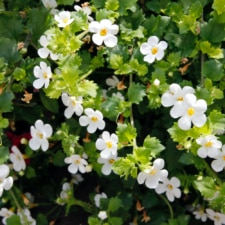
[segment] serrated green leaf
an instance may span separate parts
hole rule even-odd
[[[136,132],[136,128],[132,126],[129,124],[124,124],[118,123],[117,132],[116,132],[118,136],[119,140],[119,142],[123,143],[127,144],[125,143],[130,143],[132,142],[134,138],[136,138],[137,133]]]
[[[128,97],[129,101],[133,103],[138,104],[142,101],[144,96],[146,96],[146,87],[143,85],[139,83],[132,83],[132,84],[128,89]]]
[[[110,64],[113,69],[119,69],[123,64],[123,59],[121,55],[115,54],[111,54],[110,57]]]
[[[8,160],[9,156],[9,149],[7,147],[1,146],[0,147],[0,164],[2,164],[6,162]]]
[[[214,111],[211,111],[208,117],[210,124],[210,125],[214,131],[215,130],[224,131],[225,129],[225,115],[220,112],[216,110],[212,110]]]
[[[77,85],[77,89],[80,94],[79,95],[83,96],[87,96],[96,97],[97,95],[97,86],[93,81],[89,80],[83,80]],[[70,93],[73,94],[75,97],[77,94]],[[75,91],[76,93],[76,90]]]
[[[59,110],[58,105],[58,101],[55,99],[51,99],[45,95],[45,93],[41,91],[40,94],[40,99],[44,107],[49,111],[53,113],[57,114]]]
[[[205,77],[211,79],[213,81],[217,81],[221,80],[221,79],[224,75],[224,73],[223,64],[221,63],[217,60],[211,60],[204,62],[203,67],[203,68],[202,72]]]
[[[123,207],[123,203],[122,202],[119,198],[115,197],[111,198],[110,197],[108,208],[109,211],[114,212],[118,210],[119,208]]]
[[[12,92],[8,91],[4,91],[1,95],[0,93],[0,113],[11,112],[13,108],[12,100],[14,99],[14,94]]]
[[[117,0],[107,0],[105,3],[105,8],[108,10],[116,11],[119,7],[119,1]]]
[[[212,7],[215,11],[216,10],[219,15],[223,13],[224,11],[225,13],[225,5],[223,0],[214,0]]]
[[[13,73],[13,76],[16,81],[20,81],[25,78],[26,74],[26,71],[24,69],[17,67],[16,67]]]
[[[118,10],[121,16],[122,15],[126,15],[126,11],[129,9],[130,9],[134,6],[137,1],[138,0],[119,0],[119,10]]]
[[[147,74],[148,70],[148,68],[146,64],[140,64],[137,59],[131,59],[129,63],[129,64],[133,71],[135,71],[139,76],[143,76]]]
[[[132,39],[139,38],[144,38],[144,27],[140,26],[136,29],[134,29],[128,28],[122,25],[120,25],[121,29],[120,32],[121,30],[121,38],[126,41],[130,42],[134,40]]]
[[[223,52],[221,48],[216,48],[211,46],[211,44],[207,41],[201,41],[199,47],[200,45],[200,49],[203,53],[208,55],[209,57],[217,59],[223,58],[224,54],[223,56]]]

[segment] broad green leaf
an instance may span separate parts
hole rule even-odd
[[[114,212],[118,210],[119,208],[123,207],[123,203],[122,202],[119,198],[115,197],[111,198],[110,197],[108,208],[109,211]]]
[[[221,63],[217,60],[211,60],[204,62],[203,67],[203,68],[202,72],[205,77],[211,79],[213,81],[217,81],[221,80],[221,79],[224,75],[224,73],[223,64]]]
[[[110,21],[114,21],[117,17],[118,19],[119,13],[111,10],[108,10],[104,8],[99,10],[96,12],[96,19],[97,21],[101,21],[101,20],[106,18],[112,20]]]
[[[119,7],[119,1],[117,0],[107,0],[105,3],[105,8],[108,10],[116,11]]]
[[[6,219],[7,225],[22,225],[20,219],[21,218],[17,215],[14,215],[10,216],[10,217]]]
[[[202,1],[198,1],[198,0],[196,1],[191,5],[190,12],[189,12],[192,17],[196,19],[201,17],[203,12],[203,6],[201,2]]]
[[[118,123],[117,132],[116,132],[118,136],[119,140],[119,142],[123,144],[123,143],[125,144],[130,143],[132,142],[135,137],[136,139],[137,134],[136,132],[136,128],[135,128],[129,124],[124,124]]]
[[[9,149],[8,148],[4,146],[0,146],[0,164],[4,164],[8,159],[9,157]]]
[[[16,81],[20,81],[25,78],[26,74],[26,71],[23,69],[19,67],[16,67],[13,73],[13,76]]]
[[[212,45],[207,41],[202,41],[199,46],[201,51],[205,54],[207,54],[209,57],[217,59],[223,58],[224,54],[223,56],[223,52],[221,48],[212,47]]]
[[[158,13],[165,11],[165,10],[168,6],[169,0],[153,0],[151,1],[147,1],[146,3],[146,7],[150,10],[155,12]]]
[[[146,87],[143,85],[139,83],[133,83],[128,89],[128,97],[129,101],[133,103],[138,104],[142,101],[144,96],[146,96]]]
[[[211,126],[213,130],[224,131],[225,129],[225,115],[220,112],[216,110],[212,110],[214,111],[211,111],[208,117],[210,123],[210,127]]]
[[[95,217],[91,216],[89,217],[88,218],[88,225],[102,225],[102,224],[101,220]]]
[[[12,100],[14,99],[14,94],[12,92],[8,91],[4,91],[1,95],[0,93],[0,113],[11,112],[13,108]]]
[[[219,15],[223,13],[224,11],[225,13],[225,7],[224,0],[214,0],[212,7],[215,11],[216,10]]]

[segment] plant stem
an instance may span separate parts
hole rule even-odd
[[[172,207],[168,200],[162,195],[159,195],[167,205],[169,209],[170,213],[171,220],[172,219],[174,218],[174,215]]]

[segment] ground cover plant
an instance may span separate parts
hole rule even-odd
[[[89,1],[69,0],[44,0],[40,1],[24,0],[0,0],[0,179],[0,215],[2,224],[13,225],[55,225],[59,224],[120,225],[148,224],[152,225],[225,224],[225,184],[224,180],[225,152],[225,116],[224,112],[225,66],[225,5],[224,0],[93,0]]]

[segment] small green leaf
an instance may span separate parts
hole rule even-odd
[[[128,89],[128,95],[129,101],[133,103],[138,104],[142,101],[144,96],[146,96],[146,87],[144,85],[137,83],[133,83]]]
[[[54,154],[53,160],[53,164],[60,167],[60,166],[64,166],[65,164],[64,160],[65,156],[65,153],[64,155],[63,151],[60,150],[58,151]]]
[[[224,11],[225,13],[225,7],[224,0],[214,0],[212,7],[215,11],[216,10],[219,15],[223,13]]]
[[[110,198],[109,205],[108,206],[108,210],[112,212],[114,212],[118,210],[119,208],[123,207],[123,203],[122,202],[119,198],[115,197],[114,198]]]
[[[136,136],[137,135],[136,130],[134,127],[129,124],[124,124],[118,123],[117,131],[118,139],[119,137],[119,142],[127,144],[125,143],[131,143]]]
[[[40,94],[40,99],[44,107],[49,111],[53,113],[57,114],[59,109],[58,106],[58,101],[56,99],[52,99],[46,96],[44,92],[41,91]]]
[[[126,11],[129,9],[130,9],[136,4],[137,0],[119,0],[119,10],[118,10],[121,16],[122,15],[126,15]]]
[[[21,218],[17,215],[14,215],[10,216],[10,217],[6,219],[7,225],[22,225],[20,219]]]
[[[26,169],[25,174],[28,179],[36,177],[36,173],[34,168],[30,166],[29,165]]]
[[[4,118],[0,116],[0,128],[7,128],[9,124],[9,122],[7,118]]]
[[[7,147],[1,146],[0,147],[0,164],[2,164],[6,162],[8,160],[9,156],[9,149]]]
[[[210,127],[211,126],[213,130],[219,130],[224,131],[225,129],[225,115],[220,112],[216,110],[212,110],[214,111],[211,111],[208,117],[210,123]]]
[[[202,72],[204,76],[212,80],[213,81],[219,81],[224,75],[224,73],[223,64],[221,63],[217,60],[210,60],[205,62],[204,61],[203,68]]]
[[[13,73],[14,78],[16,81],[20,81],[25,78],[26,74],[26,71],[24,69],[17,67],[16,67]]]
[[[109,224],[112,225],[116,225],[114,224],[118,225],[122,225],[123,223],[123,222],[122,218],[118,217],[114,217],[110,216],[109,219]]]
[[[223,52],[221,48],[216,48],[211,46],[211,44],[207,41],[201,41],[199,47],[200,45],[200,49],[203,53],[208,55],[209,57],[217,59],[223,58],[224,54],[223,56]]]
[[[119,1],[117,0],[107,0],[105,3],[105,8],[108,10],[116,11],[119,7]]]
[[[12,100],[14,99],[14,95],[13,93],[8,91],[4,91],[1,95],[0,93],[0,112],[2,113],[7,112],[11,112],[12,108],[13,110]]]
[[[49,224],[47,219],[46,215],[45,215],[41,213],[40,212],[37,216],[37,224],[46,225],[48,225]]]
[[[102,223],[98,218],[91,216],[89,217],[88,218],[88,225],[102,225]]]

